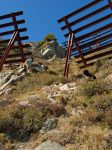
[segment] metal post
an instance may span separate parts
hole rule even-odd
[[[73,41],[75,44],[81,58],[84,64],[84,66],[87,66],[87,64],[85,60],[79,45],[76,39],[75,35],[73,35],[73,39],[75,39]],[[70,25],[69,24],[68,19],[67,21],[66,16],[64,20],[68,29],[70,34],[74,33],[73,32]]]
[[[69,34],[68,45],[66,57],[66,61],[64,73],[64,78],[66,75],[68,79],[68,75],[70,63],[69,61],[70,61],[71,52],[73,43],[73,33],[71,34]]]
[[[108,2],[110,6],[111,12],[112,10],[112,0],[108,0]]]
[[[17,39],[19,47],[20,53],[21,53],[22,61],[25,62],[25,59],[23,51],[23,47],[21,41],[19,32],[18,32]],[[15,14],[13,13],[11,14],[14,25],[15,31],[17,31],[19,30],[18,27]]]
[[[0,72],[2,68],[4,63],[5,63],[7,57],[11,48],[13,45],[15,40],[18,33],[18,31],[15,31],[13,35],[12,36],[12,37],[9,42],[7,47],[1,59],[0,64]]]

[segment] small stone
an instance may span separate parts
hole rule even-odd
[[[52,104],[56,104],[56,101],[51,95],[50,93],[47,98]]]
[[[31,95],[27,97],[27,100],[32,101],[36,101],[40,98],[39,97],[38,95]]]
[[[30,106],[29,101],[23,101],[18,103],[20,104],[18,105],[25,107],[29,107]]]
[[[69,91],[69,88],[67,84],[65,84],[59,87],[60,91]]]
[[[44,124],[40,132],[40,133],[44,133],[55,128],[56,128],[58,121],[58,119],[53,119],[55,118],[51,119],[48,119]]]

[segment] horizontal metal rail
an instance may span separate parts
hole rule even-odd
[[[21,54],[9,54],[7,58],[10,58],[21,57]],[[24,52],[24,56],[28,56],[33,54],[30,52]],[[2,55],[0,55],[0,58],[2,58]]]
[[[58,23],[60,23],[64,21],[64,18],[68,19],[72,17],[77,14],[81,13],[83,11],[88,10],[86,9],[90,8],[95,5],[103,1],[104,0],[94,0],[94,1],[90,3],[75,11],[65,16],[58,20]]]
[[[112,20],[112,14],[109,14],[101,18],[90,23],[75,30],[73,30],[74,35],[75,34],[89,28],[93,26],[103,22],[111,18]],[[67,37],[69,36],[69,33],[68,33],[63,36]]]
[[[9,27],[14,25],[14,23],[13,22],[9,22],[11,23],[0,24],[0,28]],[[25,23],[25,20],[20,20],[15,23],[19,24],[17,25]]]
[[[4,44],[9,42],[11,40],[9,39],[5,39],[7,40],[2,40],[1,39],[0,44]],[[30,39],[29,38],[28,36],[22,36],[24,37],[20,37],[20,39],[21,41],[26,40]],[[18,40],[16,36],[15,42],[16,41]]]
[[[21,46],[24,48],[27,48],[32,47],[28,44],[26,44]],[[19,48],[18,44],[17,46],[14,46],[16,45],[12,46],[11,50],[18,49]],[[4,48],[0,48],[0,52],[4,52],[2,51],[6,50],[6,47],[2,47]]]
[[[107,5],[95,11],[93,11],[93,12],[78,19],[70,23],[70,26],[73,26],[85,20],[98,14],[106,10],[111,6],[109,5]],[[68,29],[67,28],[66,24],[65,26],[61,27],[62,30]]]
[[[109,43],[103,46],[101,46],[97,48],[91,50],[87,52],[83,53],[83,56],[86,56],[100,51],[112,46],[112,43]],[[81,57],[78,55],[74,57],[76,58],[76,59]]]
[[[9,35],[14,33],[15,30],[10,30],[12,31],[1,32],[0,35],[1,36]],[[23,29],[18,29],[19,32],[23,32],[27,31],[27,28],[21,28]]]
[[[98,61],[99,59],[100,61],[105,59],[112,58],[112,55],[110,56],[111,55],[107,55],[106,58],[102,57],[99,57]],[[95,64],[96,61],[94,59],[94,61],[87,64],[87,67],[89,67]],[[83,66],[79,66],[80,69],[82,69],[86,68],[84,65]],[[108,56],[108,57],[107,58],[107,56]]]
[[[12,17],[12,14],[8,14],[0,16],[0,20],[10,18]],[[21,11],[13,13],[15,16],[23,15],[23,11]]]
[[[95,55],[84,59],[87,61],[90,61],[95,59],[99,59],[97,58],[101,57],[112,54],[112,49],[109,51],[108,51],[98,54]],[[78,63],[83,63],[82,60],[78,60],[77,63],[80,64]]]

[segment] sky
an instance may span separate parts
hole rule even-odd
[[[26,21],[25,26],[26,26],[28,30],[26,34],[29,36],[29,41],[36,42],[37,42],[43,39],[43,37],[50,33],[54,34],[58,40],[59,43],[65,42],[64,33],[61,31],[60,26],[57,22],[57,20],[67,14],[68,14],[86,4],[93,1],[94,0],[0,0],[0,15],[2,15],[13,12],[20,11],[22,10],[24,13],[25,14],[21,17],[24,18]]]

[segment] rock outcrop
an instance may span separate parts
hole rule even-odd
[[[57,58],[63,58],[65,55],[65,50],[61,47],[58,45],[56,41],[53,41],[49,42],[46,46],[46,47],[41,50],[42,56],[44,58],[49,59],[53,57],[54,56]]]

